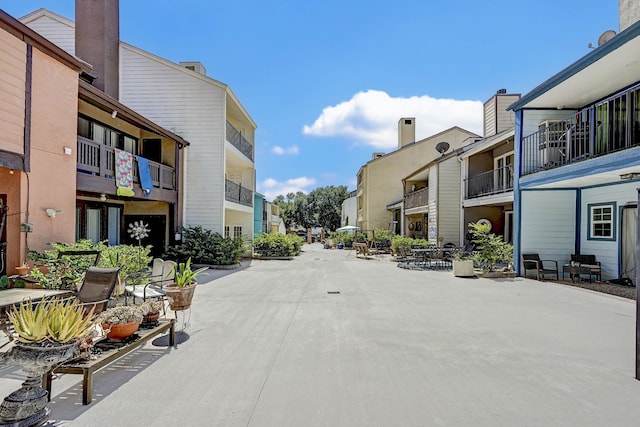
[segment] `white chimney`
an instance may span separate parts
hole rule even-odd
[[[637,0],[619,0],[619,30],[622,31],[630,26],[639,20],[640,20],[640,2]]]
[[[414,117],[410,118],[401,118],[398,123],[398,149],[410,143],[415,142],[415,118]]]

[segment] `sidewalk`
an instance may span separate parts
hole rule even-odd
[[[637,426],[640,422],[640,382],[635,380],[635,302],[559,284],[522,279],[455,279],[450,272],[399,270],[388,258],[358,259],[353,252],[324,249],[315,243],[293,261],[252,261],[248,267],[226,274],[214,273],[214,279],[197,287],[188,338],[177,350],[148,346],[95,375],[93,404],[81,406],[80,376],[65,376],[54,381],[51,419],[58,425],[89,426],[123,426],[146,425],[283,427],[422,426]],[[22,376],[0,369],[2,397],[19,386]]]

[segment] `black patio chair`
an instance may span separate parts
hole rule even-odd
[[[537,253],[530,253],[526,254],[522,254],[522,259],[524,271],[525,278],[528,270],[532,270],[536,272],[536,276],[537,280],[541,280],[545,278],[543,277],[548,274],[555,274],[557,280],[559,281],[558,263],[554,260],[541,260]],[[555,268],[549,267],[552,262]],[[547,266],[544,266],[546,262]]]

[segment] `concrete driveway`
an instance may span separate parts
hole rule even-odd
[[[249,267],[230,273],[213,272],[212,280],[197,287],[188,340],[172,351],[148,345],[95,376],[93,404],[81,406],[80,376],[65,376],[54,381],[51,419],[58,425],[89,426],[123,426],[146,425],[169,426],[327,427],[376,426],[640,426],[640,382],[634,379],[635,343],[635,302],[558,284],[523,279],[503,280],[454,278],[450,272],[427,272],[398,269],[388,258],[356,259],[353,252],[323,249],[314,243],[293,261],[252,261]],[[5,368],[0,391],[6,394],[19,386],[20,374]]]

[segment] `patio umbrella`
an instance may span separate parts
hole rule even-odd
[[[338,232],[352,232],[359,231],[360,229],[360,227],[348,225],[337,229],[335,230]]]

